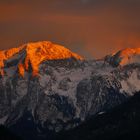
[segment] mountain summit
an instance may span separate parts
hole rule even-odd
[[[122,50],[121,50],[116,53],[109,55],[105,58],[108,62],[114,66],[119,66],[117,65],[123,66],[129,64],[135,63],[139,63],[140,61],[140,48],[127,48]]]
[[[45,42],[30,43],[23,45],[19,48],[15,48],[0,52],[0,65],[2,76],[0,76],[0,124],[3,124],[21,136],[27,140],[33,139],[36,140],[44,140],[44,138],[51,140],[56,133],[72,129],[80,125],[84,121],[95,116],[104,114],[109,110],[123,103],[140,91],[140,65],[138,61],[133,61],[121,66],[122,68],[106,63],[107,56],[105,60],[83,61],[82,57],[59,45],[44,41]],[[135,55],[140,56],[137,53],[130,49],[124,50],[108,57],[109,62],[121,64],[122,60],[129,56],[134,57]]]
[[[21,46],[18,48],[13,48],[8,50],[2,51],[0,51],[0,63],[1,73],[4,74],[4,68],[6,64],[12,61],[13,63],[17,63],[18,68],[19,72],[22,76],[24,76],[24,72],[29,70],[29,64],[31,64],[31,67],[33,71],[32,75],[36,75],[38,74],[39,64],[44,61],[51,60],[61,60],[73,58],[79,60],[83,60],[83,58],[75,53],[72,52],[68,49],[60,45],[54,44],[48,41],[41,41],[43,42],[29,43],[25,44]]]

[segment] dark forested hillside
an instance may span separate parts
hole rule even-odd
[[[136,94],[136,95],[126,102],[119,106],[113,109],[106,113],[98,115],[95,117],[90,119],[86,122],[79,126],[79,127],[72,130],[64,133],[60,133],[57,139],[65,140],[63,139],[72,140],[100,140],[117,139],[115,140],[122,139],[140,139],[140,94]]]
[[[11,132],[6,128],[4,126],[0,125],[0,140],[21,140],[21,138],[20,138]]]

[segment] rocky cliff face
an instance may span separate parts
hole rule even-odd
[[[103,61],[86,61],[78,55],[60,46],[56,46],[52,45],[48,47],[47,42],[42,42],[40,43],[35,43],[31,44],[31,49],[29,46],[27,52],[23,49],[9,57],[4,61],[4,66],[0,68],[4,73],[0,79],[0,122],[9,127],[17,131],[17,130],[13,128],[19,128],[19,133],[26,136],[30,132],[39,135],[43,135],[46,130],[53,132],[58,132],[64,130],[68,130],[77,126],[82,122],[96,114],[104,112],[122,103],[132,96],[137,92],[140,91],[140,67],[139,63],[133,63],[120,67],[113,67]],[[31,52],[32,49],[34,56],[28,57],[28,52]],[[28,69],[26,69],[26,62],[27,58],[30,58],[28,62]],[[19,68],[22,63],[23,73]],[[37,71],[34,67],[34,63],[37,67]],[[56,52],[60,52],[57,56]],[[40,55],[43,58],[39,59]],[[35,75],[34,72],[37,72]],[[34,53],[36,50],[36,54]],[[58,55],[60,59],[58,59]],[[24,131],[23,133],[22,128]]]

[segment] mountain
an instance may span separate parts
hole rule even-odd
[[[0,51],[0,63],[1,73],[4,74],[4,68],[8,66],[11,67],[13,63],[13,65],[17,64],[19,72],[23,77],[24,75],[25,70],[28,71],[29,67],[29,63],[31,64],[32,72],[33,75],[37,75],[38,73],[39,66],[43,61],[52,60],[68,59],[71,58],[82,60],[83,58],[67,49],[62,46],[55,44],[50,43],[52,42],[45,41],[43,42],[31,43],[25,44],[21,46],[18,48],[13,48],[8,50],[2,51]],[[8,72],[7,73],[8,75]]]
[[[120,66],[118,65],[122,66],[134,63],[140,63],[140,48],[127,48],[122,50],[121,50],[116,53],[114,53],[105,57],[105,60],[111,64],[111,65],[116,66]]]
[[[125,65],[112,65],[112,59],[116,63],[114,58],[118,54],[124,54],[119,52],[111,56],[111,59],[107,56],[105,59],[96,61],[96,60],[87,61],[82,57],[74,53],[62,46],[45,41],[42,42],[30,43],[20,46],[22,47],[6,50],[0,52],[1,63],[0,67],[1,71],[0,84],[0,122],[12,131],[26,139],[41,139],[46,138],[52,140],[55,135],[59,132],[74,129],[82,123],[98,114],[101,114],[125,102],[140,91],[140,65],[138,61],[133,61]]]
[[[140,93],[138,93],[124,103],[106,112],[107,113],[98,114],[94,117],[83,123],[76,128],[72,130],[64,132],[58,133],[58,135],[56,137],[57,140],[66,140],[64,139],[71,140],[94,140],[92,139],[99,140],[118,140],[125,139],[130,140],[135,139],[140,139],[140,114]]]
[[[112,140],[125,139],[129,140],[134,139],[139,139],[140,137],[139,130],[140,132],[140,124],[139,126],[140,118],[140,109],[139,111],[140,105],[140,95],[139,93],[135,93],[137,94],[135,95],[127,101],[118,106],[114,107],[113,109],[109,110],[105,113],[101,113],[97,114],[93,117],[84,122],[77,127],[76,128],[65,131],[60,132],[53,136],[53,140],[66,140],[64,139],[71,140],[91,140],[95,139],[102,140],[102,139],[107,140]],[[20,140],[20,138],[16,136],[3,126],[0,126],[0,139],[3,140]],[[43,140],[45,140],[48,138],[43,138]]]

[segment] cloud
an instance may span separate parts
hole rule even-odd
[[[139,17],[140,9],[140,0],[85,0],[87,1],[79,0],[60,0],[62,1],[54,0],[42,0],[38,1],[34,0],[26,1],[28,0],[21,1],[17,0],[13,1],[9,0],[4,0],[0,2],[0,32],[1,30],[0,39],[0,48],[3,49],[18,46],[18,45],[29,41],[48,40],[64,45],[72,50],[89,58],[95,57],[98,58],[122,48],[129,47],[135,47],[139,46],[140,42],[140,21]]]

